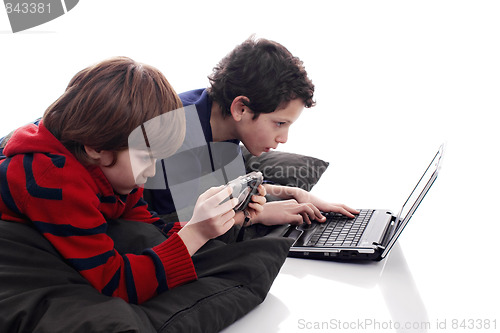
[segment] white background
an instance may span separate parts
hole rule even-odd
[[[500,180],[499,136],[498,131],[500,101],[500,3],[496,1],[311,1],[177,1],[83,0],[66,15],[24,32],[12,34],[5,11],[0,10],[0,58],[2,62],[0,78],[0,136],[42,115],[46,108],[61,95],[72,76],[82,68],[111,56],[124,55],[160,68],[177,92],[208,86],[207,77],[215,64],[235,46],[253,34],[280,42],[302,60],[316,87],[316,107],[306,110],[290,132],[289,142],[278,149],[321,157],[331,164],[314,192],[328,200],[343,202],[355,207],[389,208],[397,210],[441,143],[448,142],[442,173],[400,240],[400,247],[429,318],[491,317],[499,312],[498,236],[500,219],[497,214]],[[244,320],[246,326],[255,324],[262,308],[271,312],[275,303],[289,308],[289,315],[278,318],[271,331],[289,332],[298,327],[295,309],[302,306],[305,316],[332,305],[294,305],[285,296],[285,290],[308,276],[306,283],[330,279],[325,271],[318,278],[313,271],[302,276],[295,260],[288,259],[265,303]],[[361,269],[329,263],[306,264],[312,269],[342,268],[347,280],[365,272]],[[348,284],[358,297],[380,298],[378,289]],[[340,298],[331,311],[339,311],[344,300]],[[344,289],[345,281],[341,280],[330,287]]]

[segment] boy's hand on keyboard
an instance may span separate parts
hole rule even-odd
[[[327,209],[323,211],[328,212],[330,212],[339,213],[346,216],[350,218],[354,218],[359,212],[358,210],[351,208],[343,204],[331,203],[329,203],[325,205],[321,205],[321,207],[327,207]]]
[[[324,222],[327,220],[315,206],[309,203],[299,203],[294,199],[290,199],[288,200],[269,202],[265,204],[263,212],[256,217],[253,221],[255,223],[260,223],[266,225],[288,224],[299,225],[303,223],[309,224],[314,220]]]
[[[310,193],[304,190],[298,189],[294,196],[298,203],[310,203],[318,209],[323,212],[333,212],[342,214],[350,218],[354,218],[354,214],[355,215],[359,214],[359,211],[348,206],[344,204],[330,203],[318,198]],[[324,223],[324,220],[319,221]]]
[[[255,223],[259,223],[267,225],[289,224],[295,224],[299,225],[303,223],[311,224],[311,221],[325,222],[326,218],[320,212],[333,212],[342,214],[350,218],[354,218],[354,215],[360,213],[355,209],[351,208],[343,204],[332,203],[322,200],[302,189],[294,187],[265,184],[267,193],[284,200],[282,201],[269,202],[264,205],[264,211],[251,221]]]

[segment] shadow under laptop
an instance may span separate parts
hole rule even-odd
[[[328,280],[332,280],[345,284],[366,289],[378,288],[385,302],[386,308],[394,325],[392,325],[393,330],[400,333],[407,332],[427,332],[429,321],[427,311],[400,245],[396,243],[388,256],[381,262],[343,262],[288,258],[289,264],[285,264],[280,273],[290,275],[301,280],[309,275]],[[343,300],[337,298],[334,304],[342,304]],[[318,295],[311,295],[312,299]]]

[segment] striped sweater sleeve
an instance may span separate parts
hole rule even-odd
[[[97,186],[88,172],[75,160],[71,160],[62,155],[38,154],[14,155],[0,163],[0,187],[1,194],[0,207],[2,218],[21,221],[28,219],[75,269],[79,271],[94,287],[104,294],[119,297],[131,303],[141,303],[166,290],[196,279],[196,274],[192,260],[181,238],[175,233],[161,244],[151,249],[145,249],[142,255],[120,254],[115,250],[113,241],[106,233],[107,227],[106,218],[118,218],[126,210],[121,201],[110,202],[110,198],[98,196]],[[108,211],[103,214],[103,207],[109,207]]]
[[[139,188],[133,191],[129,197],[127,202],[127,206],[121,218],[128,220],[135,221],[142,221],[148,223],[153,224],[165,234],[169,237],[173,234],[179,232],[188,222],[166,222],[160,219],[160,217],[155,212],[151,212],[148,208],[148,204],[143,197],[143,188]]]

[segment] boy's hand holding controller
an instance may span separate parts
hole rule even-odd
[[[246,222],[254,218],[263,211],[263,206],[266,202],[265,196],[266,194],[266,190],[262,184],[263,180],[263,176],[261,172],[252,172],[242,176],[241,176],[229,182],[226,186],[232,188],[232,194],[229,198],[237,198],[238,202],[234,209],[237,213],[236,222],[242,224],[246,217]],[[228,198],[223,201],[230,200]]]
[[[267,193],[264,186],[262,184],[257,187],[257,189],[256,194],[255,194],[251,196],[251,200],[248,204],[247,208],[245,209],[246,215],[247,215],[249,219],[253,219],[256,217],[263,211],[266,200],[265,196]]]
[[[192,218],[178,233],[189,252],[191,256],[209,240],[217,237],[227,232],[235,223],[236,210],[246,209],[250,218],[257,216],[263,209],[262,207],[266,201],[265,197],[266,191],[262,185],[255,186],[246,192],[246,197],[238,196],[242,192],[233,193],[234,187],[229,185],[211,188],[202,194],[196,202]],[[242,206],[242,198],[244,202]]]
[[[217,237],[225,233],[233,226],[235,222],[234,218],[235,214],[234,208],[239,201],[235,198],[231,199],[221,204],[220,203],[232,193],[232,189],[223,186],[211,188],[202,194],[196,202],[192,218],[178,233],[191,255],[192,255],[209,240]]]

